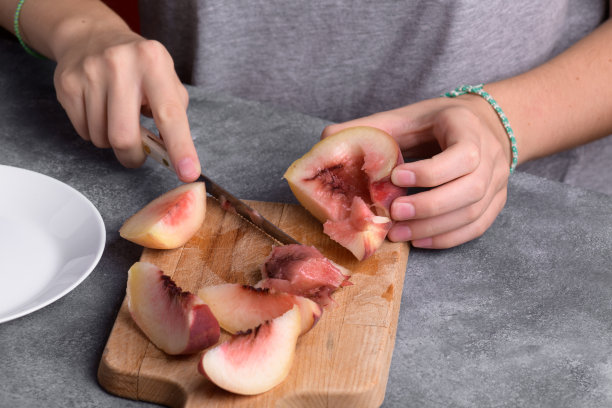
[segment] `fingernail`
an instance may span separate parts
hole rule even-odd
[[[424,239],[420,239],[412,241],[412,246],[422,248],[431,248],[433,244],[433,242],[432,238],[422,238]]]
[[[198,172],[195,165],[193,159],[187,157],[180,160],[177,165],[177,172],[181,178],[188,179],[194,179],[198,177]]]
[[[416,186],[416,176],[414,172],[409,170],[401,169],[397,169],[392,172],[392,181],[395,185],[403,187]]]
[[[409,241],[412,235],[411,228],[406,225],[396,224],[389,232],[389,240],[396,242],[405,241]]]
[[[399,202],[393,204],[393,217],[397,220],[404,220],[413,218],[415,215],[415,210],[414,205],[410,203]]]

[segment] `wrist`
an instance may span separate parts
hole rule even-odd
[[[88,16],[85,17],[76,15],[67,17],[58,21],[52,30],[50,38],[49,45],[52,57],[58,62],[70,54],[77,53],[84,55],[100,52],[110,45],[128,41],[135,38],[140,38],[140,36],[130,30],[126,23],[117,17],[116,19],[98,19]]]
[[[484,88],[482,84],[473,86],[462,86],[452,91],[446,93],[444,96],[457,99],[468,105],[467,108],[477,116],[493,137],[498,143],[507,159],[510,173],[513,172],[518,163],[518,147],[514,132],[504,112],[495,99]]]

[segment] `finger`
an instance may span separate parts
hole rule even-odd
[[[402,150],[410,148],[431,140],[431,129],[432,123],[429,113],[427,115],[423,105],[430,105],[424,102],[421,103],[383,112],[341,123],[329,125],[323,130],[321,137],[322,139],[347,128],[359,126],[368,126],[377,128],[389,134],[399,143]]]
[[[64,108],[72,125],[79,136],[84,140],[91,141],[86,115],[86,112],[84,99],[84,95],[81,94],[80,97],[76,98],[65,99],[59,102]]]
[[[480,149],[478,145],[471,140],[462,140],[430,158],[415,161],[398,165],[392,172],[391,177],[391,181],[396,185],[400,187],[410,187],[414,186],[425,187],[434,187],[444,184],[474,171],[480,163]]]
[[[430,218],[396,222],[393,226],[388,235],[390,240],[395,241],[404,241],[415,240],[432,237],[438,235],[458,229],[476,221],[481,217],[490,205],[496,195],[501,191],[505,193],[507,185],[499,186],[492,184],[483,199],[471,205],[466,206],[454,211]]]
[[[192,140],[185,105],[182,99],[181,89],[182,85],[177,86],[176,82],[165,73],[162,75],[152,75],[145,78],[145,92],[149,101],[155,122],[160,133],[163,137],[168,153],[178,175],[181,180],[187,182],[195,180],[201,172],[200,165],[196,150]]]
[[[450,248],[464,243],[479,237],[487,231],[493,223],[503,208],[506,202],[506,190],[501,190],[494,198],[490,205],[480,218],[473,222],[455,230],[428,238],[411,241],[413,246],[423,248],[430,248],[439,249]]]
[[[492,176],[489,166],[480,166],[483,167],[476,172],[449,182],[433,189],[407,196],[398,197],[392,202],[390,210],[392,220],[401,221],[416,219],[424,219],[433,217],[448,213],[473,204],[482,200],[487,192]]]
[[[85,109],[87,126],[90,139],[94,145],[100,148],[106,148],[111,147],[107,135],[107,95],[98,81],[95,83],[89,83],[85,91]]]
[[[57,70],[54,79],[54,83],[58,101],[64,109],[69,119],[79,136],[85,140],[89,141],[90,139],[86,117],[84,93],[79,80],[74,76],[66,72],[58,73]]]
[[[430,158],[400,165],[392,173],[392,182],[397,185],[403,187],[415,186],[428,187],[438,186],[472,172],[478,167],[481,157],[480,135],[484,134],[486,130],[480,121],[470,112],[463,108],[447,108],[433,116],[432,133],[442,148],[442,152]],[[415,184],[405,184],[411,182]]]
[[[146,160],[146,156],[142,148],[142,144],[140,134],[140,119],[139,115],[140,107],[140,92],[138,88],[132,84],[136,82],[132,77],[127,77],[121,73],[116,73],[113,77],[109,88],[108,103],[108,135],[110,143],[118,160],[125,166],[129,168],[139,167]]]

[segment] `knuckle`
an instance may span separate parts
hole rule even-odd
[[[415,201],[413,205],[414,205],[415,209],[415,218],[423,218],[430,217],[436,215],[440,213],[441,204],[436,200],[428,200],[425,202],[419,202]]]
[[[321,136],[322,139],[330,136],[334,134],[339,130],[339,126],[337,124],[333,124],[331,125],[327,125],[323,130]]]
[[[91,82],[97,81],[100,72],[99,65],[99,61],[98,57],[94,56],[88,56],[84,58],[82,65],[83,72],[86,79]]]
[[[465,149],[465,156],[464,160],[470,172],[474,170],[480,165],[481,154],[480,153],[480,148],[475,144],[471,142],[466,142]]]
[[[136,46],[139,57],[149,63],[156,65],[167,60],[169,55],[165,47],[159,41],[153,40],[146,40],[138,42]]]
[[[63,71],[55,76],[55,84],[56,90],[58,94],[58,98],[63,95],[70,97],[76,97],[80,96],[81,90],[80,82],[78,79],[78,77],[71,72],[67,71]]]
[[[187,90],[183,85],[179,83],[179,86],[178,86],[180,97],[183,102],[185,109],[188,107],[189,103],[189,94]]]
[[[181,119],[185,116],[185,108],[177,103],[165,103],[157,106],[154,110],[154,116],[155,120],[159,127],[163,127],[167,124],[175,122]]]
[[[119,45],[119,46],[109,47],[103,51],[102,57],[105,65],[107,69],[111,74],[116,75],[120,74],[124,71],[125,65],[128,60],[127,47]]]
[[[116,132],[112,137],[111,144],[114,150],[123,151],[129,151],[135,147],[135,143],[133,138],[128,137],[125,132]]]
[[[483,235],[487,231],[488,227],[488,225],[484,222],[475,222],[473,226],[473,234],[472,239],[477,238]]]
[[[477,202],[483,199],[486,194],[488,186],[484,180],[477,180],[469,184],[468,193],[472,203]]]
[[[108,142],[107,138],[98,136],[96,135],[91,138],[91,141],[93,145],[99,148],[107,148],[111,147],[110,143]]]
[[[483,206],[475,205],[471,205],[465,208],[465,215],[467,219],[468,222],[473,222],[479,219],[482,215],[484,211],[484,210]]]

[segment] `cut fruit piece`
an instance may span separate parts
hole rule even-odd
[[[172,279],[156,266],[145,262],[137,262],[128,271],[127,291],[128,308],[133,319],[152,343],[169,355],[188,354],[198,352],[215,344],[220,336],[220,327],[208,306],[197,296],[176,286]]]
[[[311,246],[292,244],[275,247],[265,261],[261,269],[263,279],[255,286],[274,289],[279,292],[284,292],[306,297],[313,300],[322,306],[327,306],[332,302],[331,295],[338,287],[352,284],[348,281],[350,274],[348,270],[338,265],[324,256],[315,248]]]
[[[229,340],[205,352],[202,357],[198,366],[198,371],[218,386],[228,391],[245,395],[253,395],[266,392],[282,382],[288,375],[293,362],[297,340],[299,336],[301,324],[298,306],[297,305],[279,317],[266,322],[254,329],[235,335]]]
[[[386,236],[392,225],[392,221],[387,217],[375,215],[360,197],[354,197],[350,213],[348,217],[337,221],[329,220],[323,224],[323,231],[329,236],[341,245],[350,250],[356,258],[362,260],[367,258],[375,252],[382,244]]]
[[[360,260],[367,258],[381,245],[385,238],[389,228],[380,228],[383,220],[375,217],[390,217],[390,207],[393,200],[405,194],[405,189],[392,185],[390,177],[392,170],[399,164],[404,162],[397,142],[388,134],[378,129],[369,127],[355,127],[343,130],[320,141],[307,153],[291,165],[284,175],[293,193],[303,206],[321,222],[331,221],[324,232],[349,250]],[[358,213],[351,218],[351,213],[357,207]],[[362,222],[356,222],[357,217],[361,218]]]
[[[170,249],[177,248],[185,244],[200,228],[205,218],[206,206],[206,191],[204,182],[196,182],[182,185],[164,194],[152,201],[127,220],[119,230],[120,236],[130,241],[148,248],[159,249]]]
[[[294,305],[298,305],[301,316],[301,322],[302,326],[300,334],[304,334],[314,326],[322,314],[322,309],[316,302],[303,297],[281,292],[273,292],[266,288],[256,288],[246,285],[228,283],[219,285],[205,287],[199,290],[197,294],[209,307],[223,329],[233,334],[254,328],[265,322],[280,316],[291,309]]]

